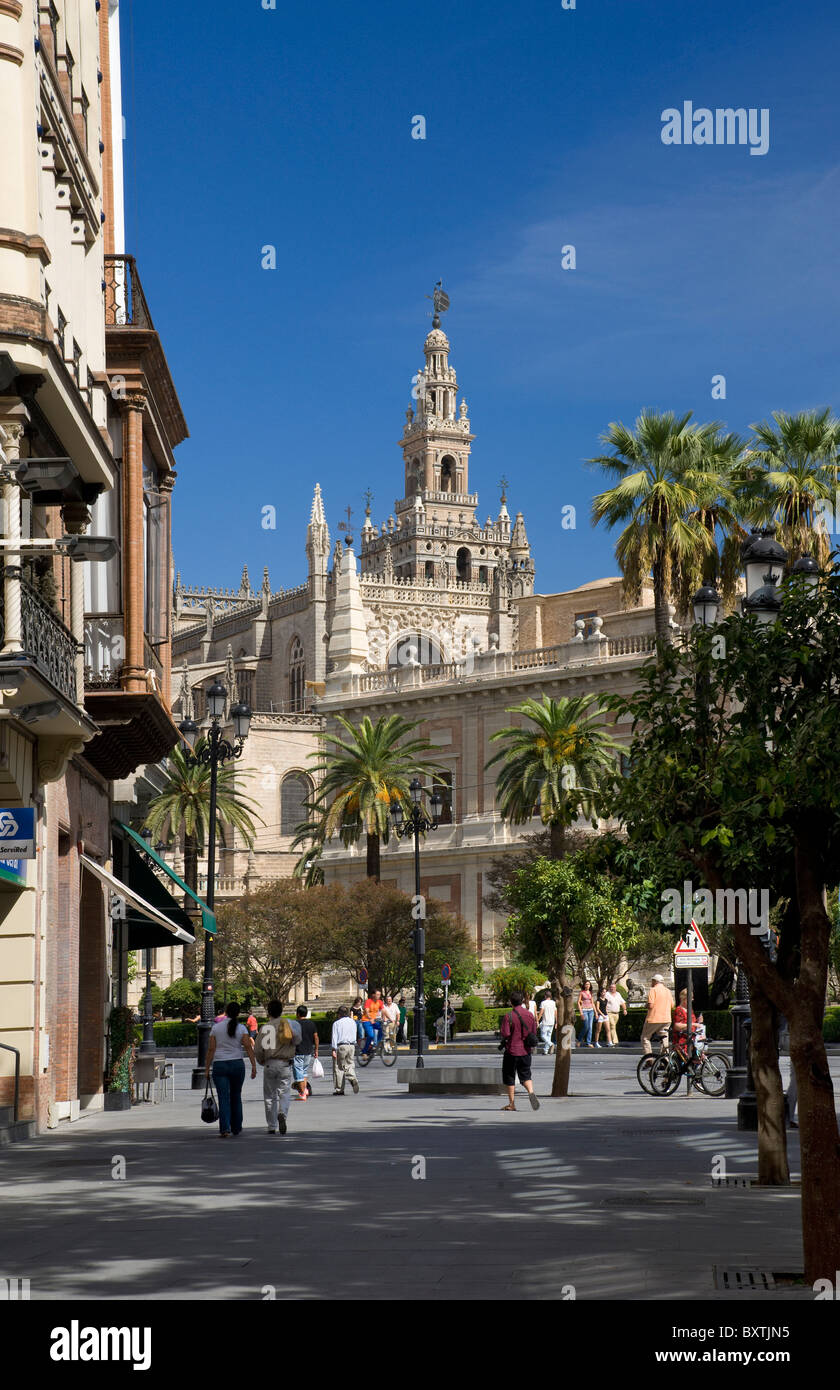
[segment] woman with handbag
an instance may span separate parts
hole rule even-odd
[[[254,1045],[247,1028],[237,1021],[240,1010],[238,1004],[232,1001],[227,1005],[225,1021],[214,1023],[211,1030],[205,1073],[209,1083],[212,1068],[212,1077],[218,1096],[220,1137],[236,1136],[241,1132],[243,1123],[242,1090],[245,1078],[245,1053],[250,1059],[252,1080],[257,1075]]]

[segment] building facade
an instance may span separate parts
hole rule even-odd
[[[35,810],[34,857],[0,860],[0,1138],[11,1127],[16,1055],[21,1079],[17,1119],[25,1126],[55,1125],[103,1102],[109,1013],[124,994],[126,952],[146,916],[113,933],[107,876],[123,876],[127,864],[115,864],[114,783],[161,759],[179,737],[170,713],[171,581],[170,501],[174,479],[173,450],[186,434],[186,425],[134,263],[124,246],[119,16],[117,0],[14,0],[0,7],[0,464],[2,468],[2,647],[0,651],[0,799],[7,810]]]

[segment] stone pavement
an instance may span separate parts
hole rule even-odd
[[[287,1137],[265,1134],[260,1078],[245,1081],[245,1131],[224,1141],[199,1119],[200,1093],[189,1090],[190,1064],[179,1061],[175,1103],[134,1106],[130,1112],[99,1113],[0,1152],[0,1276],[31,1279],[31,1299],[262,1299],[271,1285],[277,1299],[560,1299],[574,1286],[577,1299],[778,1301],[814,1298],[808,1289],[730,1295],[715,1288],[714,1265],[753,1266],[779,1273],[801,1269],[798,1191],[713,1187],[712,1164],[722,1155],[731,1174],[756,1172],[755,1136],[735,1130],[735,1103],[680,1094],[663,1099],[645,1096],[635,1082],[636,1053],[576,1053],[572,1060],[573,1096],[561,1102],[548,1099],[553,1058],[535,1058],[534,1076],[543,1107],[534,1114],[522,1094],[517,1113],[503,1113],[499,1097],[410,1097],[378,1060],[360,1074],[361,1094],[332,1097],[330,1070],[308,1103],[292,1102]],[[788,1132],[792,1172],[799,1171],[798,1135]],[[835,1088],[840,1084],[840,1059],[833,1058]],[[126,1177],[112,1178],[120,1155]]]

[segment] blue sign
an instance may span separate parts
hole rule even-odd
[[[10,860],[0,860],[0,876],[3,880],[22,885],[25,885],[26,877],[26,861],[22,859],[12,859]]]
[[[451,979],[451,966],[448,964],[444,964],[441,969],[441,979],[444,984]]]
[[[0,808],[0,858],[10,860],[35,859],[35,811],[32,807],[16,808]]]
[[[364,985],[368,982],[368,973],[365,968],[361,968],[358,975],[359,984]]]

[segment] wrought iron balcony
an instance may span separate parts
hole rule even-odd
[[[154,326],[142,287],[134,255],[105,253],[105,326],[129,326],[152,330]]]
[[[68,701],[75,704],[77,699],[75,662],[76,644],[72,635],[49,605],[26,580],[20,579],[23,653],[34,661],[37,669]],[[0,593],[0,639],[5,633],[5,607],[3,597]]]

